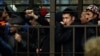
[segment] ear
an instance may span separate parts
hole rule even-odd
[[[76,20],[75,19],[74,15],[72,18],[72,21]]]

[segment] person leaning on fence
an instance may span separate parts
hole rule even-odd
[[[85,42],[84,48],[85,52],[85,56],[100,56],[100,36],[98,37],[94,37]]]
[[[23,26],[22,25],[24,24],[24,20],[19,16],[16,15],[12,17],[12,19],[8,20],[9,23],[11,27],[10,28],[9,34],[8,33],[9,41],[11,42],[9,44],[14,48],[15,52],[17,48],[17,52],[26,52],[27,51],[27,47],[31,48],[33,50],[33,53],[32,54],[34,56],[35,55],[35,51],[34,50],[35,50],[35,46],[36,46],[33,42],[27,42],[28,40],[27,39],[29,39],[29,40],[34,37],[31,34],[28,35],[28,32],[24,32],[22,29],[23,29]],[[25,55],[24,54],[20,54],[18,53],[18,56],[22,56],[22,55],[26,56],[26,54]],[[15,44],[15,43],[17,43]],[[16,44],[18,44],[16,45]],[[29,49],[28,49],[30,51]],[[28,44],[27,44],[28,43]]]
[[[81,38],[82,36],[81,43],[82,44],[80,44],[82,48],[83,49],[83,46],[85,42],[86,41],[92,37],[92,36],[96,36],[97,34],[96,29],[98,28],[94,27],[90,27],[88,26],[97,25],[99,15],[98,11],[99,13],[99,8],[95,5],[90,5],[85,8],[87,9],[84,9],[81,15],[81,19],[80,17],[81,23],[83,25],[89,25],[85,28],[83,27],[82,31],[81,29],[82,34]],[[86,30],[85,31],[85,29],[86,29]],[[85,50],[83,50],[83,51],[84,51]]]
[[[10,38],[6,37],[5,33],[6,27],[6,20],[5,20],[7,15],[8,15],[5,9],[5,5],[4,7],[0,7],[0,52],[2,56],[13,56],[13,51],[12,47],[8,44],[8,39]]]
[[[93,5],[90,5],[82,12],[80,20],[81,20],[82,25],[97,25],[98,24],[99,12],[99,8],[97,6]],[[87,39],[93,36],[96,36],[96,28],[94,27],[87,27],[86,30],[86,37]]]
[[[63,56],[73,56],[73,28],[71,27],[67,27],[69,26],[78,24],[74,21],[76,20],[75,11],[73,9],[67,8],[62,12],[62,21],[58,22],[56,22],[55,36],[55,50],[56,56],[61,56],[61,45],[63,48]],[[66,27],[63,26],[68,26]]]
[[[34,26],[29,29],[30,32],[28,32],[33,35],[33,39],[30,40],[30,41],[32,40],[32,41],[35,41],[37,46],[36,52],[37,52],[37,54],[40,54],[40,56],[49,56],[49,31],[48,31],[49,29],[48,28],[39,28],[39,35],[40,36],[38,41],[38,28],[35,28],[36,26],[48,26],[49,25],[49,23],[46,18],[46,20],[44,16],[38,15],[35,14],[35,11],[33,9],[27,9],[25,10],[25,17],[26,17],[26,19],[28,19],[28,22],[29,22],[29,26]],[[39,43],[37,44],[37,43]],[[40,44],[38,45],[38,44]],[[46,53],[45,52],[46,52]],[[41,53],[41,54],[40,53]]]

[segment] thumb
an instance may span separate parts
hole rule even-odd
[[[64,25],[64,22],[63,21],[59,22]]]

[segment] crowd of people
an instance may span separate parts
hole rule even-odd
[[[12,56],[16,55],[20,56],[24,55],[25,56],[38,56],[36,55],[45,56],[49,56],[50,54],[50,29],[48,28],[42,28],[39,26],[49,26],[50,20],[50,14],[45,7],[37,8],[27,8],[22,12],[9,12],[9,10],[7,6],[6,5],[0,8],[0,56]],[[99,34],[100,30],[99,27],[95,27],[98,25],[100,25],[100,20],[99,22],[100,16],[100,11],[98,7],[94,5],[89,5],[88,7],[83,10],[80,16],[81,17],[77,17],[79,16],[75,9],[67,8],[62,11],[63,12],[58,12],[56,13],[55,30],[55,56],[62,56],[60,55],[67,56],[74,56],[72,55],[79,56],[84,56],[84,50],[85,42],[86,42],[93,37],[94,39],[97,35],[98,37],[100,33]],[[74,27],[74,30],[73,27],[69,27],[72,25],[82,25],[85,27]],[[86,25],[90,26],[92,27],[86,27]],[[91,43],[89,44],[93,44],[95,43]],[[91,26],[94,25],[96,26]]]

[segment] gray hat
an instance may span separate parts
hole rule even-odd
[[[7,21],[11,24],[16,24],[21,25],[25,22],[24,21],[20,16],[15,15],[10,19]]]

